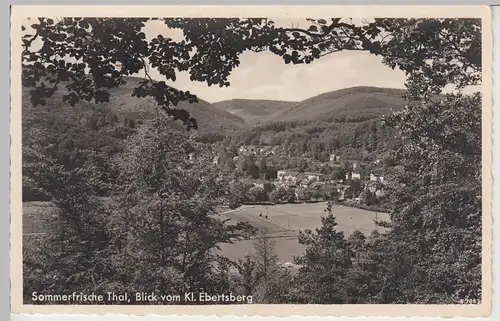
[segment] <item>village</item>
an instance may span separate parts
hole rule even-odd
[[[369,164],[359,161],[343,160],[341,156],[335,153],[331,153],[327,162],[320,162],[310,159],[305,154],[302,158],[311,163],[315,163],[315,167],[322,169],[318,171],[312,171],[295,168],[276,168],[275,174],[264,175],[258,178],[242,177],[233,181],[231,191],[242,204],[272,204],[320,202],[329,201],[340,204],[368,209],[383,209],[383,200],[385,195],[384,187],[387,183],[381,170],[379,158]],[[236,164],[241,157],[248,157],[255,158],[283,156],[278,146],[264,146],[248,145],[237,148],[237,155],[233,157],[232,162]],[[217,154],[213,159],[213,163],[222,166],[221,155]]]

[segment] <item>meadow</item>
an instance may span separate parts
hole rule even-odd
[[[243,206],[234,210],[222,210],[220,215],[221,219],[230,219],[230,222],[248,222],[266,234],[274,240],[277,253],[280,263],[291,262],[294,256],[302,254],[305,248],[297,240],[298,231],[308,229],[313,230],[321,226],[321,217],[325,215],[326,203],[303,203],[301,204],[285,204],[269,206],[261,205],[254,205]],[[351,207],[332,205],[332,212],[337,217],[338,229],[348,236],[356,229],[368,235],[377,228],[381,233],[382,228],[375,226],[374,219],[389,221],[389,215],[385,213],[378,213]],[[47,232],[43,223],[45,215],[50,215],[53,208],[49,202],[24,202],[23,207],[23,234],[42,233]],[[220,247],[223,254],[230,259],[235,260],[244,258],[246,254],[250,254],[254,252],[253,240],[244,240],[231,244],[222,244]]]
[[[236,222],[245,221],[250,223],[274,239],[277,254],[281,263],[291,262],[294,256],[302,254],[305,247],[298,243],[297,236],[299,230],[309,229],[313,230],[321,226],[321,217],[326,215],[326,203],[303,203],[301,204],[285,204],[270,206],[259,205],[253,206],[243,206],[235,210],[223,212],[222,216]],[[349,207],[333,205],[332,212],[336,217],[338,225],[337,230],[348,236],[356,229],[368,235],[375,229],[382,233],[382,228],[376,226],[374,220],[386,221],[390,219],[388,213],[380,213]],[[230,244],[221,244],[221,250],[230,260],[243,259],[245,255],[253,253],[253,240],[245,240]]]

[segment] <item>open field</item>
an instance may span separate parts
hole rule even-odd
[[[321,217],[325,215],[326,203],[304,203],[302,204],[286,204],[270,206],[259,205],[251,206],[243,206],[235,210],[223,210],[220,218],[228,218],[234,222],[245,221],[265,232],[274,239],[280,263],[292,261],[293,257],[302,253],[305,248],[297,242],[297,236],[299,230],[314,229],[321,226]],[[390,220],[387,213],[378,213],[350,207],[340,206],[333,206],[332,211],[337,218],[338,230],[344,232],[347,237],[356,229],[368,235],[376,228],[380,229],[374,224],[374,220]],[[50,203],[44,202],[28,202],[23,204],[23,233],[26,234],[46,232],[43,222],[53,209]],[[253,240],[246,240],[231,244],[221,244],[221,251],[231,260],[243,259],[245,255],[253,253]]]
[[[295,231],[307,229],[315,229],[321,225],[321,217],[325,215],[326,203],[320,203],[285,204],[270,206],[259,205],[251,206],[243,206],[233,211],[227,211],[221,215],[236,221],[246,221],[251,223],[255,226],[266,231],[271,234],[286,231]],[[338,229],[348,235],[357,230],[367,234],[371,233],[376,227],[374,220],[389,220],[389,215],[385,213],[379,213],[351,207],[334,205],[331,210],[336,217],[338,225]],[[258,216],[262,213],[262,217]],[[269,217],[266,220],[265,216]]]
[[[301,204],[286,204],[270,206],[257,205],[255,206],[244,206],[232,211],[228,211],[221,215],[235,221],[245,221],[266,232],[274,239],[277,253],[281,262],[288,262],[292,260],[294,256],[301,254],[304,250],[304,247],[298,243],[296,236],[299,230],[314,229],[321,226],[321,217],[325,215],[326,203],[305,203]],[[385,213],[377,213],[356,208],[334,205],[331,210],[336,217],[338,225],[337,229],[343,232],[347,236],[351,234],[354,230],[358,230],[368,235],[376,228],[381,229],[375,225],[374,219],[388,221],[390,216]],[[222,252],[230,259],[243,259],[245,255],[253,252],[253,240],[246,240],[233,244],[223,244],[221,247]],[[264,218],[267,214],[268,219]],[[258,216],[262,213],[262,217]]]
[[[48,215],[50,215],[55,209],[50,202],[23,202],[23,216],[22,220],[23,228],[22,226],[23,234],[40,233],[45,233],[47,229],[45,223]]]

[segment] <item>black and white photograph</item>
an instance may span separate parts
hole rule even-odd
[[[226,306],[228,315],[241,308],[259,315],[258,305],[280,305],[285,313],[294,307],[322,308],[326,315],[337,315],[336,306],[351,306],[351,314],[361,316],[369,313],[356,305],[379,306],[378,315],[390,315],[394,306],[403,304],[414,309],[449,307],[448,314],[488,316],[491,306],[491,30],[489,8],[478,6],[442,9],[439,14],[410,7],[386,9],[380,6],[358,12],[327,6],[328,10],[283,8],[235,9],[213,6],[190,10],[148,9],[106,10],[93,6],[59,6],[60,12],[47,6],[17,11],[12,56],[20,86],[11,88],[20,98],[11,104],[13,140],[12,162],[19,170],[12,177],[11,229],[13,244],[17,241],[19,288],[12,287],[19,299],[19,308],[35,312],[66,305],[68,309],[118,306],[115,311],[141,307],[146,312],[155,307],[188,306]]]

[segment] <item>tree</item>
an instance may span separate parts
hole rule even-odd
[[[260,160],[259,158],[257,166],[259,170],[259,171],[263,176],[264,179],[267,179],[266,175],[267,173],[267,157],[263,156],[264,157],[260,157]]]
[[[262,187],[258,186],[255,186],[251,188],[250,189],[248,193],[249,193],[249,198],[252,202],[256,202],[257,203],[266,201],[268,197],[265,191]]]
[[[112,218],[109,223],[113,253],[111,257],[116,273],[114,280],[135,291],[147,291],[153,288],[159,291],[197,291],[201,288],[205,289],[220,290],[219,275],[212,265],[219,260],[214,250],[222,243],[229,243],[248,236],[253,230],[248,224],[229,225],[218,217],[215,208],[225,197],[227,182],[221,177],[216,166],[211,163],[210,152],[203,157],[203,150],[198,152],[200,156],[192,163],[187,161],[187,155],[196,148],[202,148],[187,139],[179,132],[169,128],[164,118],[160,117],[141,126],[135,134],[129,138],[124,153],[115,161],[120,173],[120,188],[115,198]]]
[[[290,292],[292,277],[290,273],[280,266],[278,266],[278,256],[276,253],[276,244],[275,240],[265,233],[259,233],[254,241],[256,269],[257,273],[258,281],[254,294],[257,302],[268,304],[285,303],[289,302],[288,297]]]
[[[309,163],[304,158],[300,158],[297,165],[299,172],[303,172],[306,171],[309,166]]]
[[[360,180],[358,179],[353,179],[350,187],[351,191],[352,191],[353,195],[358,195],[363,191],[363,187]]]
[[[290,187],[286,190],[285,201],[288,203],[294,203],[296,199],[296,196],[295,189],[291,187]]]
[[[257,270],[261,278],[264,278],[275,268],[278,261],[278,257],[275,251],[276,242],[265,233],[261,233],[257,234],[257,237],[254,242],[254,247],[256,252],[255,255],[257,263]]]
[[[374,193],[367,189],[365,189],[361,194],[361,201],[363,204],[369,206],[378,204],[377,203],[377,199]]]
[[[63,292],[70,287],[76,291],[105,291],[110,289],[107,282],[113,278],[115,271],[109,261],[111,236],[106,226],[111,214],[95,195],[103,183],[100,179],[98,169],[89,159],[80,168],[68,168],[51,152],[52,144],[46,141],[48,136],[38,131],[31,146],[23,146],[24,177],[33,188],[49,196],[54,206],[54,211],[40,214],[47,217],[47,234],[39,237],[25,236],[23,242],[23,291],[25,301],[31,303],[31,293],[48,291]]]
[[[252,162],[253,163],[249,163],[247,169],[247,174],[252,178],[256,179],[260,178],[260,175],[259,168],[256,164]]]
[[[316,199],[314,200],[318,200],[322,195],[322,193],[318,190],[313,190],[311,193],[311,198]]]
[[[242,156],[243,157],[239,157],[237,163],[237,171],[239,171],[242,175],[247,173],[248,167],[248,163],[246,157]]]
[[[318,303],[325,304],[339,304],[346,303],[349,289],[349,285],[345,283],[344,279],[348,269],[352,266],[351,257],[351,252],[342,232],[337,232],[335,228],[337,224],[334,216],[330,213],[326,216],[321,218],[322,226],[314,232],[310,230],[301,231],[298,237],[299,243],[306,246],[304,255],[296,258],[295,262],[301,266],[297,277],[300,296],[305,302],[314,304]]]
[[[276,203],[275,204],[284,202],[287,200],[288,192],[286,188],[282,186],[280,186],[275,189],[269,194],[269,199],[272,203]]]
[[[348,173],[346,169],[342,167],[338,168],[336,168],[333,172],[333,179],[338,180],[345,180],[346,178],[347,173]]]
[[[231,185],[229,199],[229,204],[230,208],[234,209],[237,208],[247,200],[246,189],[244,185],[240,182],[235,182]]]
[[[356,259],[359,264],[359,260],[361,256],[361,254],[364,250],[366,241],[366,237],[363,233],[358,230],[356,230],[352,232],[352,234],[348,237],[347,241],[351,250],[355,255]]]
[[[399,128],[398,138],[402,141],[395,153],[395,161],[402,169],[394,175],[394,180],[390,187],[390,199],[392,222],[390,232],[379,240],[371,255],[377,273],[382,283],[376,299],[383,302],[451,303],[466,299],[475,299],[481,297],[481,197],[481,93],[466,95],[459,93],[436,96],[444,85],[454,85],[459,89],[469,85],[479,84],[481,72],[479,26],[471,20],[438,22],[442,24],[454,25],[462,32],[463,44],[454,43],[451,38],[443,44],[437,41],[420,50],[426,51],[438,65],[449,61],[447,49],[458,50],[459,60],[464,62],[444,67],[442,74],[435,75],[439,68],[424,66],[410,74],[408,83],[409,97],[422,97],[422,101],[386,119],[387,126]],[[401,60],[410,67],[410,60]],[[452,284],[443,280],[455,280]]]
[[[392,216],[391,232],[376,251],[385,253],[384,263],[379,265],[380,274],[384,274],[388,284],[381,293],[383,302],[456,302],[461,299],[479,298],[481,291],[481,196],[481,100],[479,94],[465,96],[460,94],[447,95],[439,102],[427,101],[413,108],[404,110],[390,119],[392,124],[398,124],[404,144],[396,151],[402,171],[394,177],[395,182],[390,189],[391,196],[390,205]],[[450,283],[443,280],[456,280]],[[404,258],[399,254],[405,252]]]
[[[330,188],[324,191],[323,192],[323,196],[325,199],[326,200],[336,202],[340,196],[340,194],[336,188]]]
[[[311,199],[312,195],[311,191],[307,188],[304,188],[302,187],[298,189],[297,195],[297,199],[301,201],[306,201]]]
[[[258,284],[259,279],[257,273],[257,263],[253,257],[249,254],[247,254],[244,260],[238,260],[236,266],[240,275],[239,283],[242,289],[241,293],[245,295],[253,295]]]

